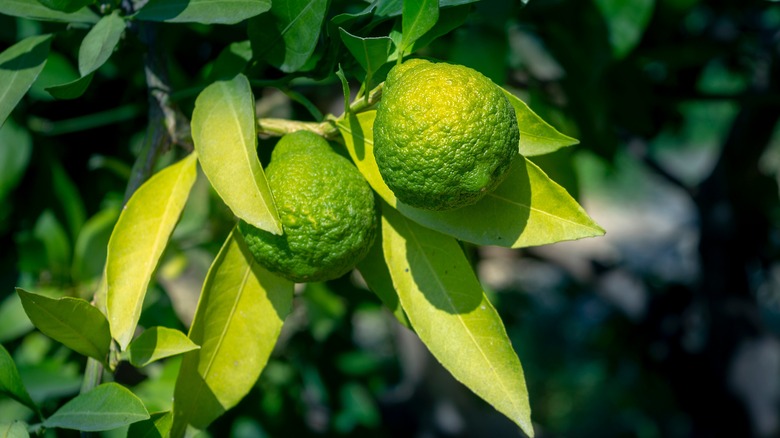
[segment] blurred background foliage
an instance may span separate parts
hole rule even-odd
[[[607,237],[520,250],[465,247],[503,319],[525,369],[537,435],[543,437],[780,437],[780,204],[777,181],[780,169],[780,5],[770,0],[533,0],[525,2],[481,0],[463,24],[419,53],[473,67],[522,97],[541,116],[582,144],[534,160],[575,196],[607,231]],[[16,285],[53,296],[91,297],[102,269],[108,237],[119,212],[131,167],[141,145],[147,120],[146,87],[142,71],[143,45],[130,33],[123,42],[123,56],[115,56],[99,70],[83,99],[55,102],[43,88],[76,78],[77,47],[86,29],[0,16],[0,49],[40,32],[59,31],[52,53],[37,83],[0,131],[0,340],[12,353],[31,396],[50,411],[79,390],[84,361],[32,328],[13,289]],[[314,436],[437,437],[520,436],[518,429],[445,373],[416,338],[397,324],[355,276],[300,288],[275,353],[255,388],[240,405],[213,424],[208,433],[216,437]],[[234,220],[201,176],[146,301],[141,324],[188,328],[205,272]],[[214,74],[214,62],[230,43],[247,39],[242,26],[162,25],[158,43],[173,48],[166,56],[175,103],[190,115],[195,96]],[[259,115],[309,120],[312,116],[295,98],[300,92],[325,112],[340,113],[340,86],[333,75],[318,75],[314,58],[313,78],[273,84],[282,74],[267,65],[252,66],[251,77],[280,87],[256,87]],[[120,366],[117,379],[131,386],[151,410],[169,409],[178,360],[173,359],[138,370]],[[31,415],[23,406],[0,396],[0,423]],[[342,61],[354,85],[361,79],[357,66],[345,57]],[[355,2],[332,0],[332,11],[354,6]],[[267,144],[274,139],[260,139],[261,160]],[[174,158],[170,152],[161,158],[159,168]]]

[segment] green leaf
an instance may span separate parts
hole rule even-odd
[[[353,35],[342,28],[339,28],[341,38],[347,48],[367,73],[367,77],[372,77],[374,73],[388,61],[392,40],[388,37],[378,37],[364,38]]]
[[[69,401],[43,422],[44,427],[72,429],[89,432],[116,429],[151,417],[141,401],[128,389],[116,383],[111,382],[100,385],[88,392],[79,395]]]
[[[26,423],[19,421],[15,421],[11,423],[0,423],[0,438],[29,438],[29,434],[27,430],[27,427]]]
[[[205,281],[196,314],[188,337],[202,348],[189,352],[184,357],[174,393],[174,423],[171,437],[181,437],[188,424],[202,430],[224,412],[237,404],[253,386],[264,367],[278,338],[284,319],[291,309],[293,293],[293,283],[268,272],[257,264],[234,228],[211,267]]]
[[[38,0],[38,2],[51,9],[68,13],[72,13],[77,11],[93,3],[94,0]]]
[[[383,208],[382,228],[384,253],[392,279],[402,305],[415,331],[431,352],[453,376],[518,425],[528,435],[533,437],[528,394],[521,365],[508,337],[500,317],[488,300],[456,240],[452,238],[421,226],[403,216],[391,208]]]
[[[18,370],[9,352],[0,344],[0,393],[4,394],[25,405],[37,413],[39,413],[38,407],[34,402],[25,388]]]
[[[639,42],[652,16],[656,0],[596,0],[595,3],[606,22],[609,34],[609,38],[613,53],[616,59],[622,58],[632,51]]]
[[[383,181],[374,159],[372,129],[375,111],[368,111],[338,122],[338,126],[350,155],[358,168],[375,191],[389,204],[406,216],[425,226],[465,241],[481,245],[494,245],[517,248],[601,235],[605,232],[587,215],[579,204],[561,187],[550,179],[533,163],[521,156],[517,157],[505,181],[494,191],[473,205],[451,211],[432,211],[415,208],[397,201],[392,192]]]
[[[252,56],[251,42],[247,40],[246,41],[236,42],[232,43],[222,51],[213,64],[209,77],[212,81],[224,79],[227,80],[231,79],[242,72],[251,60]]]
[[[328,0],[288,0],[273,2],[269,14],[264,14],[249,21],[249,33],[255,59],[265,59],[272,65],[287,73],[298,71],[307,61],[315,49],[327,10]]]
[[[433,28],[439,17],[439,4],[438,0],[421,0],[417,1],[409,1],[403,2],[402,17],[402,28],[403,36],[400,53],[405,54],[410,46],[427,32]]]
[[[411,325],[400,303],[397,292],[394,287],[384,256],[382,246],[382,239],[379,235],[367,256],[356,266],[371,291],[375,293],[401,324],[411,329]]]
[[[65,297],[58,299],[49,298],[17,288],[17,292],[21,298],[24,309],[31,321],[41,332],[71,349],[79,353],[96,359],[101,362],[105,363],[108,355],[111,339],[107,320],[99,310],[86,301],[79,298]]]
[[[96,23],[100,17],[86,7],[72,13],[68,13],[54,10],[46,7],[37,0],[2,0],[0,3],[0,14],[8,15],[26,18],[34,20],[67,22],[74,23]]]
[[[83,40],[80,47],[78,60],[79,72],[83,77],[95,71],[107,61],[113,52],[120,40],[126,26],[125,21],[119,14],[119,10],[115,10],[111,15],[104,16],[88,33]]]
[[[94,72],[67,83],[46,87],[45,90],[55,98],[62,100],[72,100],[80,97],[85,93],[91,82]]]
[[[29,163],[33,148],[32,137],[27,130],[14,123],[13,120],[8,120],[0,129],[0,203],[5,204],[5,199],[17,185],[24,174]],[[3,219],[2,214],[0,214],[0,223]]]
[[[52,37],[51,35],[43,35],[26,38],[0,53],[0,126],[2,126],[6,119],[36,79],[46,63]],[[0,1],[0,13],[3,12],[4,3]]]
[[[146,330],[128,346],[128,350],[130,363],[137,367],[142,367],[160,359],[191,351],[200,348],[195,344],[183,333],[177,330],[164,327],[153,327]]]
[[[139,20],[174,22],[179,23],[194,22],[206,24],[235,24],[267,11],[271,8],[271,0],[151,0],[132,17]]]
[[[46,270],[52,275],[59,280],[63,280],[67,275],[68,267],[70,263],[71,249],[70,243],[66,232],[51,210],[45,210],[39,217],[33,230],[33,234],[36,239],[43,244],[47,262]]]
[[[191,153],[187,157],[155,174],[134,193],[123,210],[109,240],[106,266],[107,290],[107,312],[112,334],[123,350],[130,343],[140,316],[141,309],[148,285],[156,266],[180,215],[196,177],[196,153]]]
[[[529,157],[551,153],[564,147],[575,145],[579,143],[578,140],[562,134],[536,114],[521,100],[506,90],[502,89],[510,103],[514,107],[520,133],[519,150],[522,155]]]
[[[0,305],[0,343],[11,341],[16,339],[34,329],[34,326],[24,311],[21,300],[17,294],[9,294]]]
[[[463,24],[472,11],[470,5],[462,5],[464,6],[444,8],[439,10],[439,17],[435,25],[428,31],[412,43],[408,51],[410,53],[414,53],[428,45],[437,38],[448,33]],[[391,40],[400,44],[403,38],[400,26],[396,26],[390,33]],[[388,61],[395,61],[400,55],[400,47],[396,45],[396,49],[388,56]]]
[[[74,248],[73,261],[71,271],[71,276],[75,282],[84,282],[94,280],[102,275],[106,257],[107,248],[111,233],[120,214],[120,209],[116,207],[109,207],[97,213],[86,222],[79,232]]]
[[[59,161],[51,160],[48,164],[52,177],[52,189],[55,196],[62,209],[69,234],[74,240],[83,226],[86,219],[86,209],[78,188],[74,182],[69,176]],[[67,255],[70,256],[70,251]]]
[[[134,438],[164,438],[168,437],[172,424],[173,416],[170,411],[153,413],[149,419],[132,424],[128,430],[127,436]]]
[[[270,189],[256,152],[257,142],[255,108],[254,100],[248,79],[243,75],[239,75],[231,80],[215,82],[202,91],[196,101],[192,119],[192,136],[202,169],[216,191],[236,216],[256,227],[278,235],[282,235],[282,228]]]

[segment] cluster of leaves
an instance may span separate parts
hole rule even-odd
[[[198,180],[197,163],[220,198],[235,216],[270,232],[283,233],[257,154],[258,134],[278,135],[305,128],[340,143],[382,201],[382,236],[358,269],[364,280],[400,322],[415,331],[432,353],[455,377],[532,436],[528,396],[522,369],[498,314],[488,300],[459,242],[520,248],[603,234],[572,197],[526,157],[545,155],[577,142],[559,133],[510,92],[505,93],[515,109],[520,128],[519,156],[505,182],[476,205],[450,212],[423,211],[398,202],[382,180],[373,157],[372,128],[382,80],[390,66],[462,24],[473,8],[472,1],[377,1],[366,7],[360,4],[331,5],[327,0],[213,2],[206,0],[152,0],[136,10],[131,2],[13,0],[0,3],[0,13],[88,28],[78,50],[78,78],[46,86],[43,90],[56,99],[77,99],[87,91],[94,76],[116,51],[122,51],[123,36],[159,22],[246,26],[245,39],[232,41],[213,64],[190,117],[193,151],[134,187],[135,173],[129,175],[129,196],[120,214],[116,207],[103,217],[93,217],[91,234],[105,234],[107,256],[89,269],[92,303],[80,297],[51,297],[18,289],[18,296],[30,321],[43,333],[89,359],[82,392],[49,415],[30,397],[8,352],[0,348],[0,391],[32,409],[41,421],[30,428],[66,428],[98,432],[132,424],[129,434],[184,435],[189,428],[203,429],[245,397],[265,367],[293,303],[293,284],[266,271],[254,261],[238,234],[231,231],[209,269],[188,334],[170,327],[139,324],[158,266]],[[292,91],[290,95],[310,111],[314,122],[257,118],[252,88],[272,84],[286,87],[296,80],[325,80],[339,77],[344,91],[344,112],[342,116],[323,115],[316,105]],[[4,122],[34,84],[50,58],[55,33],[30,36],[0,53],[0,122]],[[176,355],[183,355],[176,377],[173,409],[151,413],[143,401],[122,385],[113,382],[100,384],[103,369],[116,373],[120,361],[139,367]],[[171,140],[187,151],[188,139],[179,138],[176,124],[187,119],[161,97],[164,117],[149,124],[151,133],[164,125]],[[45,242],[69,239],[55,218],[41,219],[40,234]],[[139,163],[157,159],[156,143],[139,151]],[[162,75],[147,63],[147,79],[153,94]],[[362,86],[351,103],[347,76],[358,79]],[[7,429],[25,435],[28,427],[14,422]],[[176,47],[154,47],[148,50],[176,51]]]

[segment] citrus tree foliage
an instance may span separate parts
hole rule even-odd
[[[35,281],[21,284],[15,297],[35,328],[88,359],[80,393],[55,408],[28,394],[11,355],[0,347],[0,392],[30,408],[37,417],[28,424],[17,422],[0,426],[14,436],[56,428],[97,431],[129,426],[129,436],[183,436],[193,429],[204,429],[245,397],[264,370],[293,304],[294,285],[257,264],[237,230],[230,232],[200,285],[200,297],[187,334],[170,327],[143,323],[150,287],[170,277],[171,263],[161,266],[175,234],[188,225],[179,221],[198,188],[207,182],[234,218],[278,236],[284,232],[258,153],[258,140],[306,129],[328,139],[337,151],[350,158],[375,193],[381,212],[381,231],[370,253],[357,267],[365,281],[402,325],[415,332],[437,360],[458,380],[532,436],[531,408],[521,363],[500,318],[476,276],[462,245],[493,245],[518,248],[602,235],[603,231],[572,197],[528,158],[576,145],[578,141],[557,131],[508,90],[502,90],[515,112],[519,129],[518,154],[504,182],[473,205],[443,212],[412,207],[397,200],[380,175],[373,153],[373,125],[388,70],[462,24],[474,9],[476,1],[424,0],[419,1],[329,2],[325,0],[151,0],[147,2],[80,0],[2,0],[0,13],[28,22],[46,22],[46,33],[33,33],[0,53],[0,117],[4,139],[12,139],[15,149],[0,166],[22,163],[29,158],[29,136],[14,120],[13,113],[28,92],[59,100],[80,99],[108,59],[133,55],[130,40],[142,42],[148,54],[134,61],[149,87],[149,126],[134,167],[126,170],[126,199],[87,219],[82,205],[66,210],[64,225],[52,215],[42,215],[33,232],[45,245],[54,274],[69,278],[85,293],[53,294]],[[160,37],[187,26],[217,25],[233,38],[208,66],[193,90],[170,90],[164,53],[178,50]],[[140,368],[161,360],[176,365],[173,403],[160,411],[111,377],[125,364]],[[257,118],[255,94],[274,85],[312,113],[308,120]],[[343,88],[344,110],[329,115],[294,88],[301,83]],[[48,63],[68,63],[56,48],[73,42],[74,31],[79,37],[77,67],[68,78],[43,74]],[[73,198],[74,186],[56,166],[51,171],[59,194]],[[171,97],[180,91],[197,97],[192,112],[180,110]],[[110,116],[122,118],[131,109],[118,109]]]

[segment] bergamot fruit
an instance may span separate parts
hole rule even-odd
[[[519,132],[514,109],[498,86],[479,72],[464,66],[413,59],[392,68],[387,77],[374,124],[374,154],[382,178],[398,199],[411,206],[433,210],[449,210],[473,204],[495,188],[504,178],[518,152]]]
[[[354,267],[368,252],[377,234],[378,218],[374,195],[366,180],[348,159],[336,153],[322,137],[307,131],[299,131],[285,136],[277,143],[265,172],[282,224],[284,234],[279,236],[254,227],[243,221],[239,222],[239,230],[256,260],[269,270],[296,282],[324,281],[342,276]]]

